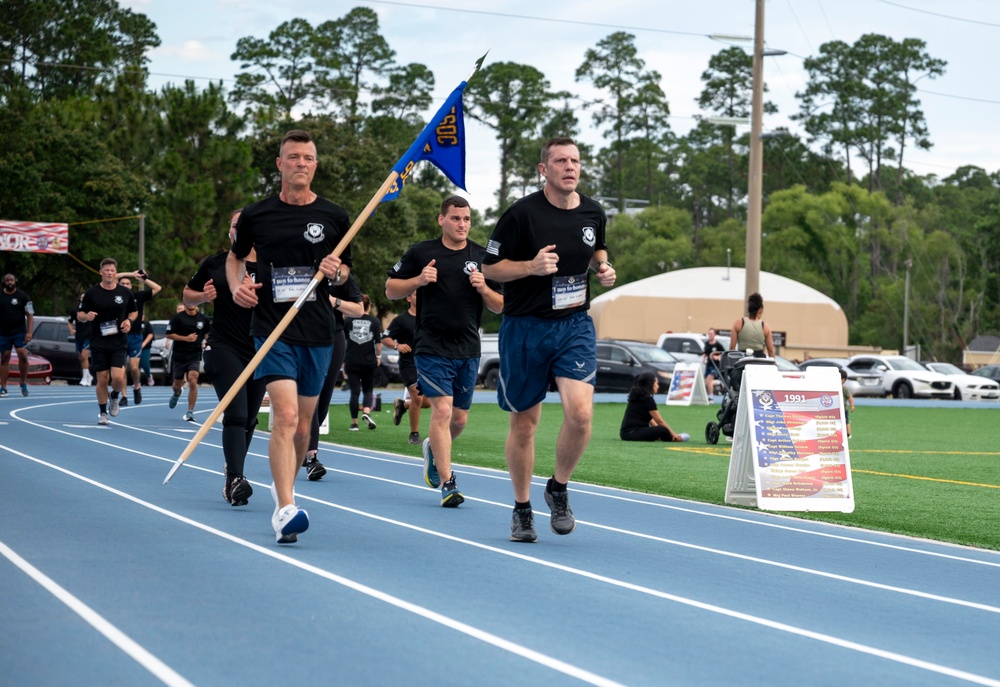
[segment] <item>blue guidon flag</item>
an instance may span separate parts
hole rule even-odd
[[[462,97],[466,85],[482,64],[486,54],[477,61],[472,74],[458,85],[431,119],[411,146],[393,167],[398,176],[383,197],[382,202],[394,200],[398,196],[407,180],[413,172],[417,162],[424,160],[431,162],[455,185],[465,191],[465,136]]]

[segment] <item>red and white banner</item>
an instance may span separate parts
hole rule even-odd
[[[66,254],[68,250],[68,224],[62,223],[45,223],[12,221],[0,220],[0,251],[30,252],[52,254]]]

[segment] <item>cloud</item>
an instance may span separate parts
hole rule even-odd
[[[179,45],[163,45],[151,51],[154,56],[174,58],[182,62],[190,63],[199,62],[207,62],[220,59],[225,59],[226,55],[221,55],[210,49],[197,40],[190,39]]]

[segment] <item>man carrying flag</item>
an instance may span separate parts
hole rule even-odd
[[[256,341],[257,353],[176,461],[164,480],[165,485],[187,459],[236,394],[236,385],[244,383],[283,337],[302,307],[321,308],[329,302],[325,289],[317,296],[323,282],[332,275],[342,284],[351,263],[347,250],[352,239],[383,198],[395,198],[419,159],[427,159],[444,171],[447,176],[464,189],[465,165],[463,115],[460,100],[468,79],[456,88],[396,165],[346,233],[338,233],[339,241],[328,255],[314,262],[312,278],[301,281],[298,271],[274,275],[270,289],[281,290],[282,302],[276,314],[279,320],[265,339]],[[292,486],[297,465],[295,460],[278,459],[275,455],[294,455],[298,450],[298,426],[305,408],[290,402],[295,392],[287,395],[289,416],[275,422],[287,425],[277,447],[272,436],[272,473],[282,475],[275,485],[276,512],[273,521],[279,542],[291,542],[308,526],[308,515],[293,506]],[[282,173],[282,193],[277,202],[308,209],[315,206],[318,198],[309,187],[316,167],[315,146],[305,132],[294,132],[300,141],[289,136],[283,142],[278,166]],[[266,283],[262,279],[248,289],[242,286],[242,261],[257,238],[269,232],[266,221],[248,217],[245,210],[237,228],[237,239],[227,263],[227,276],[236,304],[250,308],[257,304],[257,290]],[[308,242],[317,237],[316,247],[327,248],[326,225],[309,222],[304,236]],[[246,221],[255,238],[241,240],[240,231]],[[285,158],[285,144],[289,139],[294,143],[293,158]],[[260,337],[267,326],[255,326],[254,335]],[[273,249],[279,252],[285,247],[271,240]],[[275,313],[271,313],[266,319],[266,324],[274,324]],[[314,407],[317,399],[313,396],[305,404]],[[485,59],[485,55],[477,61],[473,75]],[[277,204],[273,198],[251,207],[256,208],[264,203]],[[283,379],[270,370],[265,376]],[[339,217],[346,219],[346,213],[337,207]],[[298,219],[302,220],[307,213],[303,210]],[[310,234],[314,226],[320,227],[314,234]],[[290,293],[299,288],[297,298]],[[329,228],[340,227],[339,220]],[[265,287],[260,294],[270,295]],[[272,405],[276,396],[271,392]],[[322,373],[315,376],[322,381]]]
[[[226,274],[234,302],[241,307],[254,308],[250,333],[258,350],[310,283],[317,269],[335,284],[341,284],[348,278],[351,262],[349,247],[339,257],[334,250],[350,228],[347,211],[310,190],[317,166],[317,148],[308,132],[293,130],[284,135],[276,163],[281,173],[281,193],[245,207],[236,226],[236,237],[226,261]],[[332,354],[334,318],[327,279],[322,279],[301,307],[298,317],[290,322],[255,370],[255,378],[265,381],[273,413],[269,457],[273,480],[272,493],[275,503],[272,524],[278,543],[291,543],[310,526],[307,512],[294,506],[294,480],[307,452],[312,418]],[[245,261],[252,248],[257,252],[256,282],[245,281]]]

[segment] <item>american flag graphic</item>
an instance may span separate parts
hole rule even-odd
[[[844,498],[849,489],[845,440],[846,431],[841,410],[842,402],[839,394],[826,391],[791,391],[754,389],[752,393],[751,421],[753,425],[752,434],[762,497],[787,498],[805,497],[824,498]]]
[[[0,251],[29,252],[51,254],[66,254],[68,250],[68,225],[64,223],[46,223],[0,220]]]

